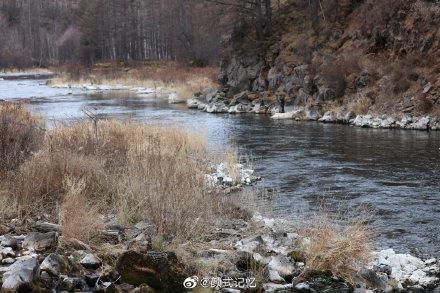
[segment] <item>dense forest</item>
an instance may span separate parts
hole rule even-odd
[[[203,64],[217,62],[222,36],[231,29],[235,22],[244,19],[256,19],[255,24],[262,32],[265,19],[271,19],[271,0],[229,0],[225,1],[209,0],[48,0],[0,0],[0,67],[21,67],[38,66],[76,61],[83,63],[91,63],[101,60],[120,60],[126,62],[134,60],[175,60]]]

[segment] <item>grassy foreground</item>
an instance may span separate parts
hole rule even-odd
[[[21,105],[2,103],[0,107],[1,129],[0,127],[1,172],[2,176],[0,197],[2,218],[27,217],[49,214],[51,221],[62,223],[66,234],[85,241],[89,241],[100,222],[114,220],[121,224],[129,224],[147,218],[154,223],[160,233],[183,239],[200,235],[220,208],[220,198],[214,192],[208,192],[204,176],[208,173],[207,159],[208,155],[203,136],[191,135],[178,128],[164,128],[114,121],[101,121],[96,125],[90,122],[84,121],[46,131],[42,122],[28,113]],[[89,231],[83,231],[77,227],[90,227]],[[115,219],[105,218],[109,215],[115,215]]]
[[[220,271],[235,269],[234,243],[242,238],[276,234],[264,227],[258,227],[238,206],[239,199],[231,195],[226,195],[209,187],[204,176],[209,173],[208,163],[214,159],[206,148],[204,137],[199,135],[191,135],[179,128],[163,128],[116,121],[101,121],[95,124],[85,120],[46,131],[41,119],[32,115],[20,104],[0,103],[0,212],[0,225],[10,223],[12,218],[22,220],[44,218],[53,223],[60,224],[64,239],[77,239],[84,243],[106,247],[113,250],[121,248],[104,242],[98,235],[109,223],[129,227],[137,222],[145,219],[154,224],[160,239],[170,239],[165,248],[175,250],[181,258],[200,272],[215,275]],[[350,282],[356,282],[358,264],[367,264],[371,256],[371,236],[367,227],[357,220],[344,227],[336,227],[331,221],[319,215],[315,224],[307,229],[297,229],[300,238],[285,245],[296,248],[291,254],[292,259],[306,264],[299,278],[306,278],[310,272],[318,271],[329,272]],[[245,219],[247,224],[236,232],[212,239],[217,231],[222,231],[222,220]],[[218,250],[219,246],[232,258],[226,262],[208,262],[199,256],[201,251]],[[257,277],[259,285],[269,280],[260,264],[248,266],[249,274]],[[152,248],[163,249],[161,241],[156,245],[153,240]],[[225,158],[231,165],[233,155]],[[304,246],[297,243],[309,243]]]

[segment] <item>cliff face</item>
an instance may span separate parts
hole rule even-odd
[[[221,79],[231,97],[242,91],[251,91],[269,100],[274,100],[275,95],[285,95],[287,104],[312,107],[323,113],[329,110],[340,110],[349,111],[355,114],[404,114],[440,116],[440,5],[439,1],[379,0],[335,0],[321,1],[289,0],[274,11],[273,29],[266,37],[264,45],[256,46],[253,29],[242,22],[224,43]]]

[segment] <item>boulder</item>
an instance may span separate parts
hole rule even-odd
[[[312,121],[317,121],[319,118],[319,114],[315,109],[311,108],[310,108],[305,111],[305,113],[306,119]]]
[[[258,114],[266,114],[268,109],[268,108],[261,100],[254,104],[251,110],[251,112]]]
[[[246,252],[251,254],[255,252],[260,250],[262,245],[264,242],[262,237],[260,236],[256,236],[254,237],[249,237],[238,241],[234,246],[237,251]]]
[[[439,278],[435,276],[436,272],[440,268],[435,264],[429,266],[422,260],[409,254],[396,254],[393,249],[387,249],[376,253],[375,259],[372,263],[373,268],[379,268],[385,265],[391,267],[390,279],[392,279],[399,284],[403,284],[409,282],[414,285],[420,285],[418,286],[428,287],[439,282]],[[428,272],[434,272],[434,276],[430,276]]]
[[[84,267],[88,269],[96,269],[100,267],[102,263],[100,259],[95,256],[94,254],[88,253],[81,259],[80,264]]]
[[[145,284],[160,292],[186,292],[183,286],[183,282],[188,275],[185,271],[185,266],[181,263],[179,261],[174,253],[168,252],[164,253],[154,252],[141,253],[134,251],[127,251],[120,256],[117,262],[116,268],[120,275],[122,282],[137,286]]]
[[[329,111],[325,112],[323,116],[317,121],[325,123],[330,123],[334,122],[333,112]]]
[[[54,276],[58,276],[63,273],[67,272],[68,265],[65,259],[61,256],[55,253],[50,253],[44,260],[41,264],[40,267],[40,271],[45,271],[49,273]]]
[[[57,240],[58,236],[56,232],[41,233],[37,232],[32,232],[34,233],[29,233],[24,240],[22,246],[26,249],[35,251],[40,252],[44,252],[57,246]]]
[[[188,99],[186,103],[187,103],[187,107],[190,109],[198,109],[200,102],[197,98],[191,98],[193,99]]]
[[[223,101],[218,101],[220,102],[214,102],[207,105],[205,111],[209,113],[227,113],[229,109]]]
[[[409,114],[405,114],[402,118],[401,120],[396,122],[396,125],[401,128],[407,128],[413,121],[412,115]]]
[[[246,113],[251,111],[251,105],[249,104],[236,104],[238,105],[231,106],[228,111],[228,113],[233,114]]]
[[[37,258],[30,258],[23,260],[19,260],[10,266],[7,272],[3,275],[2,282],[2,292],[32,292],[32,284],[38,276],[38,272],[39,264]]]
[[[208,89],[207,91],[202,94],[202,95],[207,103],[210,103],[214,101],[215,96],[216,96],[218,91],[215,89]]]
[[[2,240],[1,241],[1,246],[6,247],[10,247],[14,249],[16,249],[18,245],[18,240],[15,238],[11,236],[4,236]]]
[[[229,106],[232,106],[240,104],[245,105],[251,105],[252,103],[252,102],[249,96],[249,92],[245,91],[234,96],[231,100],[229,104]]]
[[[178,93],[171,93],[170,95],[169,93],[168,99],[168,103],[173,104],[185,103],[185,100],[181,98],[176,94]]]
[[[289,112],[285,113],[276,113],[270,117],[273,119],[276,120],[293,119],[294,115],[293,116],[293,112]]]
[[[135,224],[134,228],[135,228],[147,234],[152,237],[153,236],[155,235],[156,231],[156,227],[153,223],[148,220],[143,220]]]
[[[15,257],[15,253],[14,251],[11,247],[7,247],[1,248],[0,246],[0,256],[1,254],[4,258],[11,257]]]
[[[430,117],[429,116],[425,116],[417,119],[408,127],[415,130],[428,130],[429,128],[430,121]]]
[[[353,292],[349,285],[342,280],[338,279],[332,277],[331,273],[315,272],[311,272],[304,276],[304,281],[300,283],[302,285],[296,284],[302,289],[297,292],[310,292],[331,293],[335,292],[342,293],[346,293]]]
[[[356,126],[363,127],[371,127],[373,122],[372,117],[371,115],[358,115],[353,121],[352,123]]]
[[[284,278],[288,278],[292,279],[295,276],[299,274],[299,272],[296,268],[294,264],[286,257],[281,255],[275,255],[277,256],[272,256],[270,261],[267,266],[267,267],[269,271],[271,270],[277,272],[280,276]]]

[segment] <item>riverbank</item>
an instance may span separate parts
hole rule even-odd
[[[200,287],[206,286],[206,276],[215,282],[222,276],[226,288],[234,280],[241,283],[246,280],[269,292],[280,290],[335,290],[348,293],[356,287],[375,288],[385,291],[394,288],[432,288],[438,281],[438,266],[435,260],[423,261],[408,255],[395,254],[390,250],[371,255],[372,239],[368,229],[359,221],[352,221],[341,227],[330,225],[331,221],[322,220],[304,229],[298,229],[295,223],[260,216],[252,211],[243,210],[237,203],[257,202],[259,192],[251,192],[250,198],[231,187],[253,181],[252,172],[230,163],[232,170],[221,164],[214,168],[204,165],[207,157],[200,140],[189,137],[182,133],[136,125],[102,121],[96,126],[82,123],[55,129],[48,133],[45,140],[41,141],[40,122],[19,109],[9,108],[7,121],[20,121],[8,128],[17,139],[20,133],[26,138],[34,137],[26,149],[8,148],[8,162],[19,162],[5,167],[9,176],[1,182],[2,207],[16,206],[2,211],[2,261],[3,287],[26,286],[50,289],[58,287],[65,290],[120,289],[123,293],[142,286],[140,280],[159,292],[183,292],[183,280],[197,275]],[[204,183],[215,183],[220,189],[205,189]],[[187,150],[177,157],[174,149]],[[25,125],[30,125],[27,131],[19,131]],[[153,157],[160,154],[164,157],[158,161]],[[146,189],[156,193],[142,193]],[[13,185],[6,184],[13,178]],[[146,148],[148,153],[138,152]]]
[[[213,67],[193,67],[171,62],[164,63],[158,62],[146,62],[133,65],[129,67],[122,64],[114,63],[100,63],[95,65],[91,68],[87,68],[72,65],[55,69],[58,76],[48,82],[48,85],[55,88],[69,88],[82,89],[88,91],[124,90],[133,92],[140,95],[149,94],[154,94],[168,96],[171,103],[182,103],[191,97],[193,93],[208,88],[216,86],[215,82],[217,69]]]
[[[354,112],[341,108],[330,111],[324,111],[312,106],[307,107],[290,105],[285,106],[285,112],[281,113],[280,105],[270,98],[265,97],[259,93],[245,92],[240,93],[228,99],[224,92],[212,89],[197,93],[192,99],[187,100],[187,106],[191,109],[195,109],[211,113],[221,113],[238,114],[247,113],[271,115],[271,119],[279,120],[314,121],[324,123],[336,123],[368,128],[389,128],[419,130],[440,130],[440,118],[428,115],[416,117],[409,113],[393,114],[395,115],[375,114],[355,115]]]
[[[439,282],[439,263],[434,259],[423,260],[407,254],[397,254],[391,249],[370,254],[369,247],[370,239],[361,226],[352,225],[339,232],[327,223],[323,226],[312,227],[305,233],[297,234],[292,223],[264,217],[257,214],[251,217],[225,219],[211,228],[211,232],[204,240],[176,243],[156,234],[156,225],[145,220],[132,226],[108,225],[96,232],[101,240],[92,244],[87,244],[64,234],[62,226],[43,221],[25,223],[16,220],[2,226],[1,245],[2,264],[0,268],[3,292],[18,292],[24,290],[35,292],[45,292],[52,289],[73,292],[77,290],[88,292],[99,290],[105,292],[185,292],[192,289],[196,292],[215,289],[227,292],[246,292],[254,290],[268,292],[408,292],[433,290]]]

